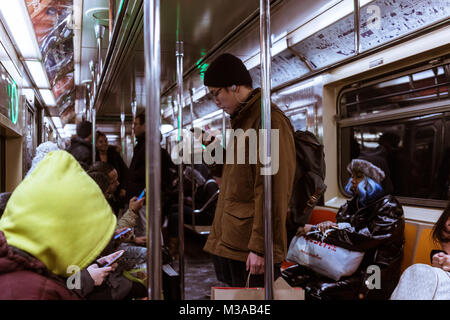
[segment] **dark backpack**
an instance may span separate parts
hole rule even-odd
[[[296,150],[296,167],[294,183],[290,203],[290,220],[296,226],[302,226],[309,221],[310,216],[313,209],[325,191],[327,187],[324,183],[325,175],[325,158],[322,144],[318,140],[314,134],[308,131],[301,131],[299,130],[294,133],[294,138]]]

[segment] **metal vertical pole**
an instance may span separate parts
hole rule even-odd
[[[355,53],[356,55],[360,53],[360,4],[359,0],[354,0],[354,27],[355,33],[354,31]]]
[[[125,158],[126,148],[125,149],[126,143],[126,136],[125,117],[124,106],[122,103],[122,108],[120,116],[121,122],[121,150],[122,158]]]
[[[224,109],[222,111],[222,139],[223,143],[222,144],[225,149],[227,145],[226,136],[226,117]]]
[[[178,169],[179,179],[178,184],[179,182],[178,213],[178,225],[179,247],[179,262],[180,284],[181,299],[184,300],[184,204],[183,181],[183,165],[181,160]],[[178,112],[178,141],[180,146],[183,139],[182,135],[183,123],[183,116],[182,112],[183,104],[183,54],[184,56],[183,47],[183,41],[177,41],[176,44],[177,72],[177,90]]]
[[[92,164],[95,163],[96,159],[96,120],[96,110],[94,106],[92,109]]]
[[[196,226],[195,219],[195,182],[193,177],[193,173],[195,168],[195,159],[194,152],[195,154],[194,137],[194,114],[193,110],[194,106],[193,101],[193,89],[191,89],[190,92],[190,105],[191,127],[191,164],[192,174],[191,178],[192,200],[192,225],[195,231]]]
[[[91,85],[88,83],[86,83],[85,90],[85,105],[88,107],[84,110],[86,110],[86,120],[90,121],[91,119],[91,108],[92,110],[91,101],[91,97],[90,99],[91,93]]]
[[[270,26],[270,0],[260,0],[260,44],[261,48],[260,52],[261,68],[262,107],[263,121],[263,127],[265,138],[263,147],[266,151],[266,155],[267,159],[271,159],[271,138],[270,134],[271,130],[271,59]],[[272,179],[271,175],[264,175],[264,210],[265,232],[265,300],[273,300],[273,244],[272,221]]]
[[[144,39],[145,73],[146,112],[146,189],[148,193],[146,210],[147,222],[147,273],[148,271],[147,283],[149,299],[156,300],[162,300],[161,290],[162,284],[161,245],[161,156],[159,140],[160,112],[160,12],[160,0],[144,0]]]
[[[132,99],[131,103],[132,119],[132,120],[133,125],[136,118],[137,107],[136,90],[136,77],[135,64],[135,60],[133,57],[132,75],[132,79],[131,84],[132,88]],[[132,129],[132,133],[131,140],[134,148],[135,140],[134,129],[133,131]]]
[[[97,80],[99,83],[103,69],[102,50],[102,40],[104,35],[105,27],[97,22],[94,27],[95,34],[97,41],[98,60],[97,69]]]
[[[109,0],[109,37],[111,40],[114,27],[116,15],[116,9],[115,0]]]

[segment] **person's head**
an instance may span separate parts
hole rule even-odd
[[[450,242],[450,203],[443,212],[433,228],[432,237],[435,242],[444,243],[446,243]]]
[[[381,183],[385,178],[385,172],[367,160],[359,159],[353,159],[347,167],[347,170],[351,176],[345,188],[346,192],[350,193],[352,196],[356,196],[361,204],[366,204],[383,196],[385,193]]]
[[[378,141],[381,146],[383,146],[389,150],[387,151],[392,151],[398,148],[399,142],[400,142],[400,138],[396,133],[392,132],[385,132],[380,136],[379,141]]]
[[[105,162],[99,161],[98,161],[91,165],[91,166],[88,171],[88,175],[94,172],[99,172],[104,174],[108,177],[109,181],[109,186],[107,190],[106,191],[106,195],[110,194],[114,194],[120,184],[118,180],[118,174],[116,169],[110,164]]]
[[[116,226],[116,219],[109,205],[96,184],[81,167],[76,159],[66,151],[60,150],[48,153],[36,168],[34,172],[25,178],[15,189],[8,201],[0,223],[0,229],[4,234],[9,245],[19,249],[31,255],[42,262],[52,273],[64,277],[71,276],[74,265],[83,270],[94,261],[111,240]]]
[[[34,158],[33,158],[31,167],[27,173],[26,176],[30,175],[36,168],[37,166],[44,158],[50,152],[59,150],[59,148],[57,144],[50,141],[49,141],[42,143],[36,148],[36,152]]]
[[[106,136],[103,132],[99,131],[97,131],[96,134],[96,145],[97,149],[101,152],[106,152],[108,149],[108,141]]]
[[[133,130],[136,137],[140,137],[144,135],[145,135],[146,130],[145,125],[145,112],[141,112],[143,113],[138,114],[135,119],[133,125]]]
[[[215,59],[208,68],[205,73],[204,80],[204,85],[208,87],[212,98],[220,109],[221,108],[230,115],[234,113],[238,106],[246,100],[252,90],[252,78],[246,67],[240,59],[228,53],[224,53]]]
[[[105,196],[108,194],[108,191],[110,187],[110,179],[106,173],[99,171],[87,171],[88,175],[95,181],[102,191]]]
[[[78,123],[76,127],[76,132],[77,136],[84,140],[89,141],[92,137],[92,123],[88,121],[83,121],[79,123]]]

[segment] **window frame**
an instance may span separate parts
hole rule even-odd
[[[430,69],[434,67],[444,66],[450,64],[450,59],[448,56],[433,60],[428,63],[423,63],[398,70],[379,76],[344,86],[338,93],[336,103],[336,115],[337,145],[338,185],[339,191],[345,196],[349,197],[344,188],[346,182],[342,180],[342,174],[345,169],[346,164],[342,164],[343,152],[343,133],[343,129],[377,123],[382,123],[438,113],[442,113],[444,117],[448,114],[450,107],[450,97],[446,99],[422,103],[414,106],[395,109],[361,116],[342,118],[342,109],[341,100],[343,95],[349,92],[362,88],[371,86],[407,75]],[[397,196],[395,197],[404,205],[420,206],[438,208],[445,208],[449,201],[444,200]],[[445,132],[445,120],[444,122],[443,134]],[[449,95],[450,93],[450,85],[449,87]]]

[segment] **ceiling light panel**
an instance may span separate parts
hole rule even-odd
[[[56,106],[56,102],[52,91],[48,89],[43,89],[39,90],[41,95],[43,99],[45,104],[48,106]]]
[[[25,61],[26,64],[36,85],[39,89],[49,89],[50,87],[49,81],[45,70],[43,64],[39,61]]]
[[[24,1],[13,0],[15,1],[0,1],[0,12],[5,23],[6,21],[7,28],[10,35],[18,47],[21,54],[24,59],[32,59],[41,60],[42,58],[41,53],[36,38],[32,23]]]

